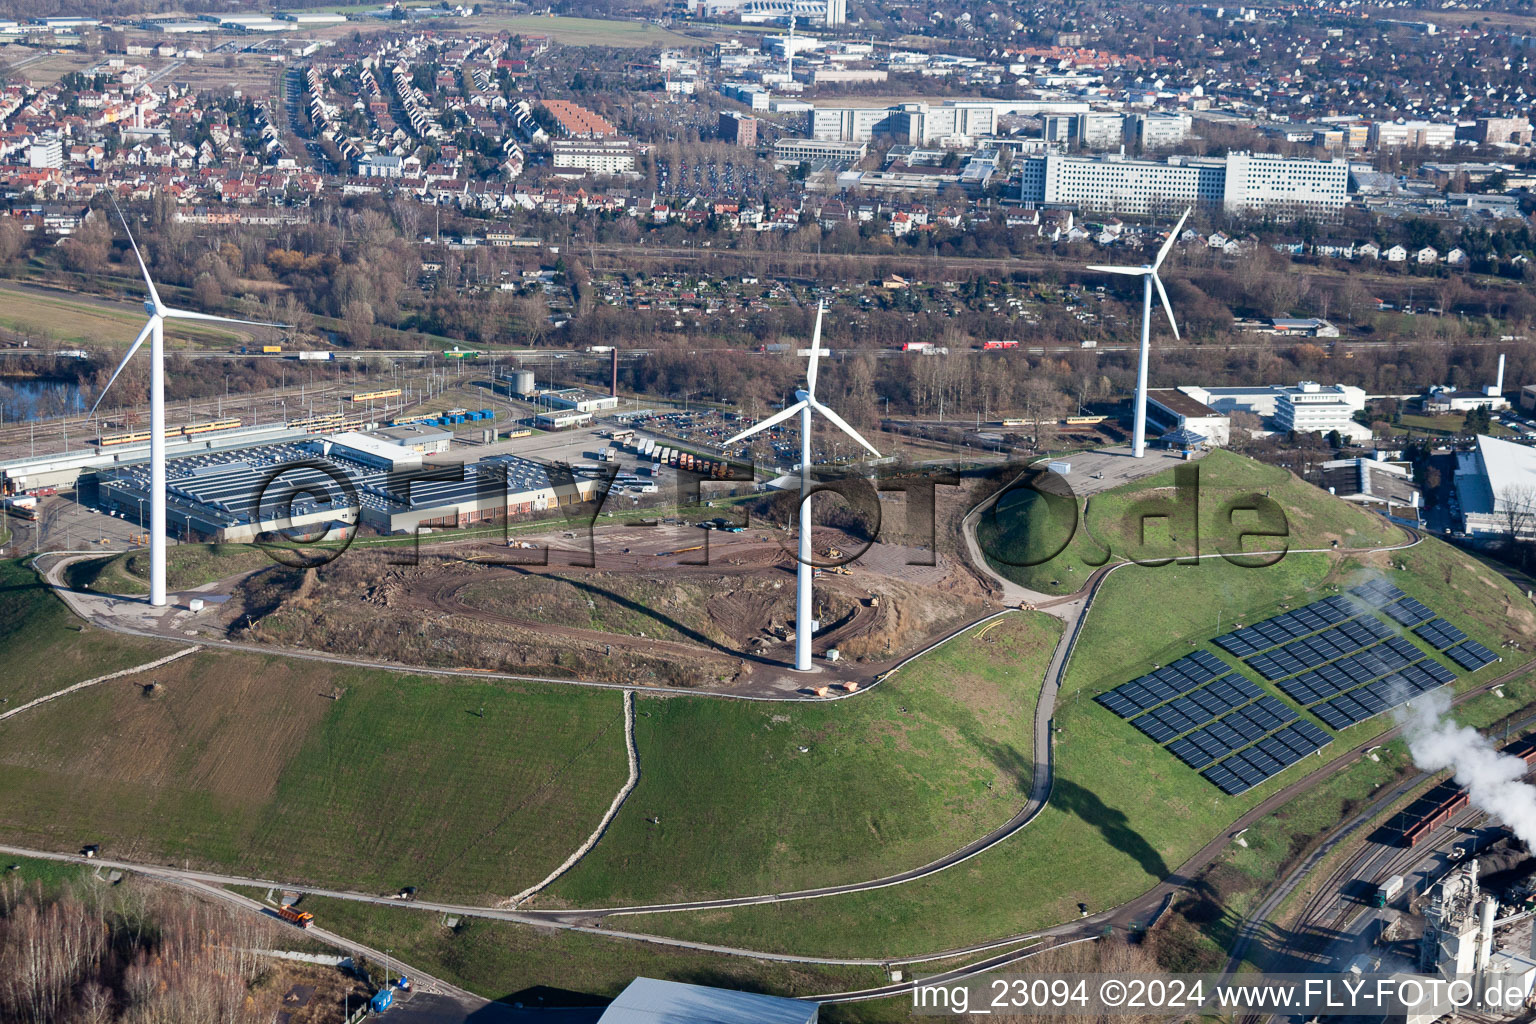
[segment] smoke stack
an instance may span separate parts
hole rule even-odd
[[[610,395],[616,398],[617,394],[618,362],[617,348],[615,347],[610,351],[611,359],[611,372]]]
[[[1505,355],[1501,353],[1499,357],[1496,385],[1497,392],[1502,395],[1504,385]]]

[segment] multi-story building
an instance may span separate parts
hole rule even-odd
[[[826,162],[844,164],[853,164],[864,158],[868,151],[867,146],[861,142],[815,139],[795,139],[780,139],[774,146],[774,162],[781,165],[797,165],[803,162]]]
[[[825,26],[830,27],[840,26],[846,24],[846,0],[826,0]]]
[[[1519,144],[1530,144],[1533,140],[1533,125],[1526,117],[1481,117],[1476,119],[1473,129],[1473,138],[1476,143],[1490,145]]]
[[[1131,115],[1127,118],[1124,134],[1125,139],[1145,150],[1167,149],[1183,143],[1189,136],[1192,122],[1189,114],[1178,112],[1158,112]]]
[[[1087,112],[1073,115],[1069,131],[1069,140],[1075,148],[1094,150],[1117,149],[1125,139],[1125,117],[1119,113],[1103,112]]]
[[[1398,122],[1378,122],[1371,124],[1369,145],[1375,149],[1410,148],[1448,148],[1454,145],[1456,128],[1455,123],[1441,123],[1422,121]]]
[[[868,142],[877,137],[889,137],[895,141],[915,145],[928,145],[952,139],[967,139],[995,134],[996,128],[996,110],[992,105],[955,102],[934,106],[924,103],[905,103],[883,108],[823,107],[812,110],[808,117],[808,133],[812,138],[850,142]]]
[[[1367,438],[1370,433],[1369,428],[1354,421],[1355,406],[1340,386],[1326,387],[1311,381],[1304,381],[1295,386],[1279,388],[1275,408],[1275,425],[1278,430],[1285,432],[1326,434],[1336,430],[1347,436],[1359,435],[1362,430]]]
[[[719,116],[718,130],[722,141],[745,147],[755,147],[758,139],[758,122],[756,118],[732,111],[722,111]]]
[[[1022,165],[1021,200],[1026,202],[1141,215],[1193,205],[1219,206],[1229,211],[1262,210],[1322,215],[1341,209],[1347,201],[1348,166],[1344,160],[1322,161],[1291,159],[1265,154],[1233,153],[1221,158],[1171,158],[1163,162],[1102,157],[1075,157],[1051,154],[1027,158]]]
[[[28,151],[28,166],[32,168],[59,168],[63,166],[65,152],[61,138],[56,135],[35,137]]]
[[[600,175],[616,175],[635,171],[637,149],[632,142],[625,140],[561,141],[552,143],[552,165],[556,172],[577,170]]]

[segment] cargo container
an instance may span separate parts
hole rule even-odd
[[[1047,468],[1050,472],[1063,476],[1067,476],[1071,473],[1072,466],[1070,462],[1066,461],[1056,460],[1048,463]]]
[[[1404,878],[1400,875],[1393,875],[1379,885],[1375,894],[1373,905],[1378,908],[1385,908],[1404,888]]]
[[[264,345],[261,350],[263,354],[277,354],[282,352],[282,345]]]
[[[385,988],[377,993],[371,998],[369,1006],[373,1013],[381,1013],[390,1008],[393,1000],[393,989]]]
[[[495,410],[491,408],[484,408],[480,410],[482,418],[494,419],[496,415]]]
[[[334,359],[334,353],[327,351],[317,351],[306,350],[298,352],[298,359],[302,361],[330,361]]]
[[[294,924],[301,928],[309,928],[314,918],[313,914],[297,910],[290,905],[285,904],[278,911],[279,916],[284,920]]]

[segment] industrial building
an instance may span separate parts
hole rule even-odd
[[[1536,539],[1536,448],[1479,434],[1474,450],[1456,453],[1454,484],[1467,534],[1474,540],[1496,540],[1514,536],[1526,540]]]
[[[1051,153],[1023,159],[1020,199],[1025,203],[1144,215],[1196,205],[1215,207],[1234,213],[1255,210],[1313,216],[1334,214],[1347,204],[1348,163],[1341,159],[1325,161],[1286,158],[1269,154],[1231,153],[1219,158],[1170,157],[1166,161],[1130,160],[1118,157],[1078,157]]]
[[[382,428],[371,432],[372,436],[388,443],[403,446],[422,454],[440,454],[449,451],[453,436],[450,431],[418,423],[413,423],[400,426]]]
[[[691,1024],[698,1021],[716,1024],[818,1024],[819,1008],[817,1002],[639,977],[631,982],[598,1018],[598,1024]]]
[[[1483,386],[1480,390],[1459,389],[1448,386],[1431,386],[1418,401],[1426,412],[1433,414],[1464,412],[1482,408],[1494,411],[1508,409],[1510,404],[1503,395],[1503,386],[1506,357],[1500,353],[1495,383]]]
[[[498,455],[464,466],[459,480],[425,480],[421,454],[410,447],[360,433],[343,433],[304,440],[177,458],[167,463],[168,527],[174,534],[245,543],[271,532],[316,536],[330,535],[360,523],[381,533],[411,532],[419,527],[445,528],[500,521],[591,499],[600,483],[514,455]],[[135,521],[149,500],[148,464],[139,464],[102,477],[99,502]]]
[[[1182,391],[1171,389],[1152,389],[1147,392],[1148,418],[1170,434],[1185,431],[1198,436],[1198,444],[1225,446],[1230,443],[1230,418]]]

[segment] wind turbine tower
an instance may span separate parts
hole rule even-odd
[[[164,367],[164,321],[169,318],[276,327],[288,326],[218,316],[167,307],[162,302],[126,220],[119,208],[119,214],[146,284],[147,294],[144,304],[148,319],[92,407],[93,415],[112,385],[147,338],[151,341],[150,403],[151,407],[150,445],[150,516],[149,535],[151,559],[150,574],[150,605],[160,607],[167,605],[166,566],[166,520],[167,516],[165,438]]]
[[[1153,288],[1155,287],[1177,341],[1179,335],[1170,302],[1158,273],[1160,267],[1170,251],[1191,211],[1188,207],[1161,247],[1153,262],[1139,267],[1089,266],[1089,270],[1128,276],[1141,276],[1144,283],[1143,310],[1135,403],[1132,453],[1135,458],[1144,458],[1146,419],[1147,385],[1147,367],[1149,356]]]
[[[819,303],[807,370],[807,387],[796,391],[796,403],[726,440],[723,447],[728,447],[798,415],[800,419],[801,451],[800,469],[801,481],[801,500],[799,505],[796,609],[795,670],[809,672],[812,668],[811,639],[817,624],[812,617],[812,595],[813,563],[811,499],[811,440],[813,424],[812,411],[817,412],[879,459],[880,453],[843,419],[815,397],[818,364],[822,354],[820,344],[824,305]]]

